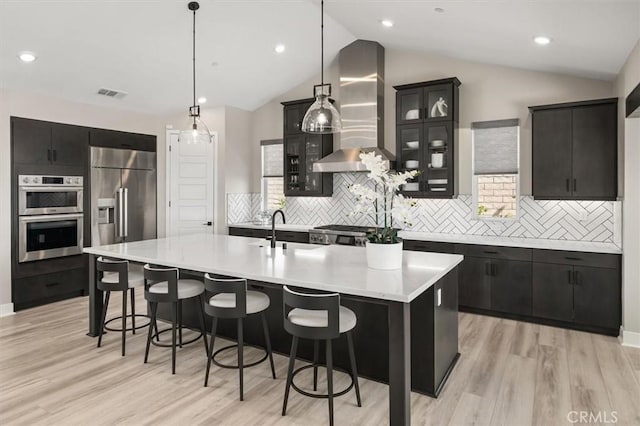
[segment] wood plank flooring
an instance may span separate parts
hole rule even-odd
[[[170,375],[170,349],[151,347],[149,364],[143,364],[146,329],[127,337],[127,356],[120,357],[120,333],[105,334],[102,348],[95,348],[96,340],[87,336],[88,298],[78,298],[24,311],[0,320],[0,425],[178,425],[320,425],[328,423],[327,401],[308,398],[292,392],[286,417],[280,416],[288,358],[275,354],[277,380],[271,379],[268,362],[245,370],[245,402],[238,401],[238,371],[213,367],[208,388],[203,388],[205,356],[201,342],[177,350],[177,375]],[[622,347],[615,338],[472,314],[460,314],[460,360],[438,400],[412,393],[412,423],[418,425],[554,425],[571,424],[567,416],[571,410],[604,413],[589,424],[605,424],[615,410],[619,425],[640,425],[640,349]],[[353,392],[335,400],[336,425],[383,425],[388,423],[388,394],[386,385],[361,379],[362,409],[356,406]],[[109,315],[118,315],[121,299],[113,294]],[[334,381],[337,389],[349,382],[346,375],[338,372]],[[311,385],[311,369],[297,378],[301,385]],[[261,354],[250,348],[244,357],[249,360]],[[325,386],[325,377],[320,371],[319,390]],[[216,348],[228,343],[217,338]],[[144,309],[145,303],[141,298],[136,305]],[[229,351],[229,360],[236,355]]]

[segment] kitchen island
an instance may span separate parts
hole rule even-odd
[[[362,337],[356,340],[356,352],[369,359],[381,358],[387,365],[385,373],[380,379],[389,382],[390,424],[410,424],[410,391],[422,377],[426,382],[423,392],[437,396],[457,359],[457,266],[464,258],[458,255],[404,251],[403,268],[395,271],[381,271],[366,267],[365,250],[361,248],[335,245],[329,246],[289,243],[285,250],[281,244],[273,250],[268,241],[252,238],[204,234],[142,241],[87,248],[83,252],[90,254],[90,335],[97,336],[102,306],[102,295],[95,285],[96,275],[95,261],[97,256],[106,256],[141,263],[148,263],[179,268],[190,273],[210,273],[245,278],[255,285],[268,285],[271,291],[285,285],[318,291],[339,292],[346,306],[351,302],[361,305],[357,310],[358,324],[353,332]],[[282,301],[272,298],[270,309],[281,324]],[[365,347],[377,340],[379,350]],[[412,374],[412,367],[421,374],[419,378]],[[378,353],[385,347],[389,349],[383,355]],[[387,316],[381,320],[380,313],[385,311]],[[376,324],[377,328],[371,329],[366,324]],[[381,336],[389,336],[384,343]]]

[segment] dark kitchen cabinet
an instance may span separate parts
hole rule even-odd
[[[156,151],[156,137],[151,135],[132,133],[113,130],[101,129],[90,129],[90,145],[93,146],[122,149],[130,149],[154,152]]]
[[[568,252],[545,250],[534,250],[533,259],[533,315],[537,317],[565,321],[575,324],[595,328],[595,331],[603,330],[611,334],[617,333],[621,323],[621,293],[620,260],[619,255]]]
[[[13,302],[15,306],[15,310],[20,310],[71,297],[84,295],[88,293],[87,268],[82,268],[74,269],[22,278],[13,280]]]
[[[240,236],[256,238],[266,238],[270,236],[272,232],[268,229],[250,228],[245,228],[233,226],[229,226],[229,235],[236,236]],[[309,236],[308,232],[276,230],[276,237],[277,241],[304,243],[309,243]]]
[[[531,273],[531,249],[456,244],[456,252],[465,256],[461,266],[460,297],[460,305],[473,308],[520,315],[530,315],[532,306],[531,293],[532,280]]]
[[[458,125],[458,87],[460,83],[457,77],[439,80],[398,86],[393,86],[396,90],[396,153],[398,170],[419,170],[420,174],[401,189],[402,193],[408,196],[422,198],[454,198],[457,194],[455,159],[456,136]]]
[[[488,310],[491,309],[491,278],[489,269],[491,264],[489,259],[470,257],[466,257],[459,268],[459,287],[460,291],[459,296],[459,305]]]
[[[15,164],[74,166],[83,166],[86,162],[87,149],[89,132],[87,128],[76,126],[12,117],[11,120],[13,144],[13,160]]]
[[[301,124],[307,110],[314,100],[309,98],[297,101],[284,102],[284,128],[283,132],[284,156],[283,160],[284,170],[284,196],[320,196],[327,197],[332,195],[333,189],[333,173],[319,173],[313,171],[313,163],[333,152],[333,136],[329,134],[322,135],[305,133],[301,131]]]
[[[617,197],[617,98],[531,107],[532,115],[533,177],[533,197],[540,199],[613,200]]]

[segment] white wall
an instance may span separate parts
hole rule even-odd
[[[531,194],[531,133],[528,106],[535,105],[611,97],[613,93],[613,83],[605,81],[581,78],[464,61],[418,52],[385,49],[385,148],[395,153],[395,85],[452,77],[458,77],[462,83],[460,87],[459,182],[459,193],[471,194],[471,144],[470,123],[476,121],[512,118],[519,118],[521,122],[521,194],[526,195]],[[282,108],[279,101],[311,97],[313,85],[318,83],[319,76],[295,88],[253,112],[252,140],[282,138]],[[335,98],[339,101],[339,89],[336,84],[338,75],[337,61],[333,61],[327,73],[333,85]]]
[[[640,39],[630,54],[616,81],[615,91],[620,100],[619,107],[619,131],[624,147],[624,189],[623,212],[623,289],[623,343],[640,346],[640,199],[640,118],[625,118],[624,104],[626,98],[630,93],[640,82]]]
[[[164,126],[161,120],[155,116],[71,102],[51,97],[6,90],[0,91],[0,305],[11,303],[11,236],[10,175],[11,162],[10,149],[10,116],[15,116],[78,125],[156,135],[158,139],[158,182],[164,182],[165,176],[164,163]],[[164,209],[158,208],[158,228],[163,234],[165,220]],[[158,206],[164,205],[164,191],[158,191]]]

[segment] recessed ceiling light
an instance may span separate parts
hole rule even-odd
[[[285,45],[281,44],[279,44],[275,46],[275,52],[280,53],[282,53],[286,50]]]
[[[20,52],[18,56],[19,56],[20,60],[26,63],[29,63],[34,61],[38,58],[36,56],[33,52],[29,52],[25,51],[26,52]]]
[[[388,19],[385,19],[381,21],[381,24],[386,27],[393,27],[394,24],[393,21],[392,21]]]
[[[533,40],[534,40],[535,43],[542,46],[547,45],[551,42],[551,39],[549,37],[545,36],[535,36]]]
[[[440,7],[436,7],[435,9],[434,7],[434,11],[438,13],[443,13],[444,11],[444,9]]]
[[[205,97],[199,97],[198,99],[198,103],[201,104],[205,103],[207,102],[207,98]]]

